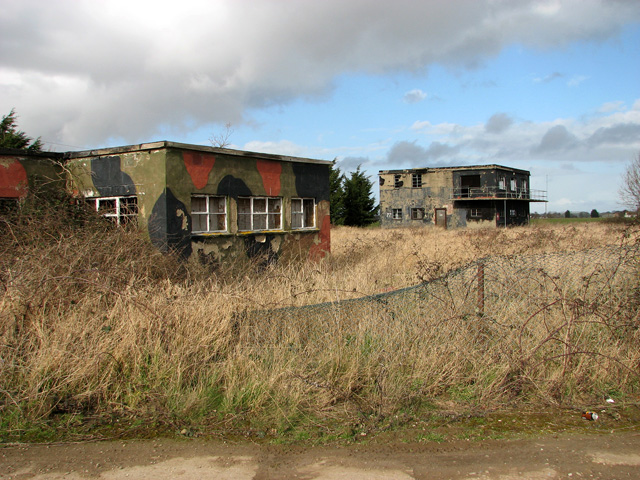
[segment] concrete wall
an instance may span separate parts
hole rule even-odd
[[[166,146],[130,151],[91,152],[76,154],[69,161],[73,190],[81,196],[94,197],[136,195],[138,199],[139,226],[148,233],[151,242],[163,251],[172,248],[179,249],[185,257],[196,253],[201,258],[217,262],[240,258],[268,260],[302,257],[320,258],[330,250],[329,183],[329,162],[306,162],[290,158],[219,149],[177,147],[167,142]],[[282,197],[282,226],[276,230],[253,232],[239,232],[237,226],[238,211],[237,200],[241,197]],[[226,197],[226,210],[227,228],[226,232],[192,233],[192,195],[216,195]],[[291,199],[294,197],[315,199],[315,228],[291,230]]]
[[[435,210],[442,208],[446,209],[447,225],[451,227],[464,226],[466,221],[463,212],[458,212],[454,210],[452,201],[450,197],[453,186],[453,172],[449,170],[436,170],[422,173],[422,188],[412,188],[412,172],[380,174],[379,179],[380,187],[381,227],[435,225]],[[411,219],[411,208],[424,208],[425,215],[422,220]],[[394,219],[392,211],[397,208],[402,208],[402,219]],[[395,175],[400,175],[401,187],[395,187]]]
[[[4,149],[0,152],[0,199],[18,199],[24,197],[29,190],[43,192],[64,187],[64,182],[60,160],[56,154],[49,154],[27,153],[16,150]]]
[[[446,228],[495,226],[504,224],[504,200],[496,199],[500,179],[504,177],[505,189],[503,195],[511,197],[506,201],[507,215],[507,225],[518,225],[527,223],[529,215],[529,204],[526,198],[516,199],[516,193],[511,191],[511,180],[515,178],[518,190],[526,184],[526,189],[530,189],[528,172],[493,166],[486,166],[490,168],[463,167],[456,168],[385,171],[379,173],[381,214],[381,225],[385,227],[435,225],[436,209],[446,210]],[[454,195],[460,195],[465,192],[463,185],[472,179],[478,183],[477,188],[486,189],[487,199],[454,199]],[[420,219],[413,219],[411,213],[414,208],[424,208],[425,216]],[[416,173],[422,175],[422,187],[413,187],[413,177]],[[402,218],[394,218],[394,209],[402,209]]]

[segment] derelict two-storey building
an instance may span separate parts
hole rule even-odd
[[[383,170],[379,172],[381,223],[382,227],[434,225],[445,227],[502,226],[522,225],[529,222],[531,202],[546,201],[546,192],[530,190],[530,171],[495,165],[408,169],[402,170]]]

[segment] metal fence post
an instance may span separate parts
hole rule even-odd
[[[485,290],[485,285],[484,262],[480,261],[477,268],[477,316],[484,316],[485,297],[484,288]]]

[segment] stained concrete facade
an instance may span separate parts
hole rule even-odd
[[[521,225],[529,222],[530,210],[530,201],[546,201],[545,192],[534,191],[530,190],[530,172],[497,165],[478,166],[434,168],[424,168],[400,170],[384,170],[379,172],[381,223],[383,227],[436,225],[448,228]]]
[[[162,252],[173,248],[186,257],[196,254],[204,259],[219,261],[240,257],[265,259],[271,261],[281,258],[321,257],[330,250],[329,173],[331,162],[327,161],[184,144],[164,141],[138,145],[59,154],[9,156],[0,151],[0,191],[18,198],[26,193],[37,177],[45,172],[54,177],[79,199],[118,224],[134,222]]]

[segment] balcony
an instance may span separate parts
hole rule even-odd
[[[485,200],[504,199],[523,200],[531,202],[547,202],[547,192],[540,190],[534,190],[526,188],[518,188],[514,190],[509,190],[496,187],[461,187],[452,189],[450,198],[453,200]]]

